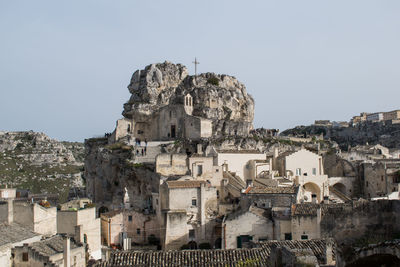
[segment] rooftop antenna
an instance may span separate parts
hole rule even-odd
[[[197,65],[201,63],[199,62],[198,62],[196,57],[195,56],[195,60],[196,61],[192,62],[195,66],[195,79],[196,81],[197,71]]]

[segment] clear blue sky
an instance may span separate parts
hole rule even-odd
[[[134,71],[149,64],[167,60],[188,66],[190,73],[194,72],[192,61],[196,55],[200,62],[199,71],[231,74],[244,83],[256,102],[255,127],[278,128],[282,130],[301,124],[310,124],[316,119],[346,120],[361,112],[385,111],[400,108],[400,1],[369,0],[301,1],[160,1],[81,1],[2,0],[0,7],[0,130],[31,130],[44,132],[53,138],[78,141],[113,130],[116,120],[121,117],[123,104],[129,97],[127,86]]]

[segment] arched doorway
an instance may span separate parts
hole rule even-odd
[[[100,218],[100,215],[109,211],[109,209],[107,207],[103,206],[99,208],[98,211],[98,215]]]
[[[222,245],[222,239],[221,238],[217,238],[214,243],[214,248],[217,249],[221,249]]]
[[[340,183],[337,183],[333,185],[333,188],[343,194],[346,195],[346,186],[344,184]]]
[[[197,243],[195,241],[191,241],[188,243],[189,249],[197,249]]]
[[[320,203],[321,201],[321,191],[319,187],[319,186],[314,183],[310,182],[303,184],[304,198],[304,200],[307,202],[311,202],[312,200],[312,196],[314,193],[317,197],[317,202]]]

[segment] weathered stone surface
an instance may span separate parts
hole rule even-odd
[[[144,70],[139,70],[134,73],[128,88],[132,95],[127,103],[124,104],[124,108],[123,115],[128,118],[135,118],[138,120],[144,120],[161,108],[169,104],[183,104],[184,96],[189,93],[193,98],[193,115],[209,119],[213,121],[213,130],[214,136],[231,135],[240,135],[245,136],[253,128],[254,110],[254,100],[247,92],[245,86],[234,77],[226,75],[220,75],[212,73],[204,73],[197,76],[189,76],[185,66],[167,62],[147,66]]]
[[[82,143],[60,142],[50,138],[43,133],[30,132],[0,132],[0,184],[6,184],[10,187],[14,187],[22,189],[28,189],[35,193],[56,193],[65,199],[70,187],[81,187],[83,184],[81,172],[83,163],[84,148]]]
[[[86,153],[85,160],[85,167],[86,189],[90,198],[96,203],[111,208],[116,209],[121,208],[124,198],[125,191],[127,191],[132,209],[143,211],[141,210],[148,209],[151,202],[152,192],[158,192],[158,188],[160,181],[160,176],[154,170],[154,165],[139,163],[135,164],[131,162],[133,149],[131,146],[122,146],[108,145],[107,139],[102,138],[92,139],[85,140],[85,149]]]
[[[341,149],[347,149],[348,146],[363,145],[367,143],[372,144],[380,144],[389,148],[400,148],[400,124],[393,124],[382,122],[377,123],[365,122],[366,123],[361,123],[353,127],[332,127],[315,125],[305,126],[298,126],[292,129],[285,130],[281,135],[299,135],[301,136],[308,135],[306,136],[324,133],[324,139],[330,139],[338,143]]]

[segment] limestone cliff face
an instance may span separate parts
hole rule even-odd
[[[86,188],[88,195],[94,202],[107,207],[116,209],[121,208],[124,201],[125,192],[127,191],[130,205],[133,209],[138,210],[150,209],[150,205],[152,197],[152,192],[158,192],[158,188],[160,181],[160,176],[154,172],[154,165],[134,164],[131,162],[133,149],[131,146],[120,146],[113,144],[109,145],[107,139],[103,138],[93,138],[85,140],[85,168]]]
[[[226,75],[220,75],[212,73],[206,73],[195,76],[189,76],[185,66],[168,62],[158,64],[153,64],[148,66],[143,70],[137,70],[133,75],[128,88],[131,94],[132,94],[128,102],[124,104],[124,108],[123,115],[128,118],[132,118],[138,121],[144,121],[160,108],[170,104],[184,104],[184,95],[189,94],[193,97],[193,115],[209,119],[213,122],[213,136],[234,135],[246,136],[253,127],[254,111],[254,100],[246,91],[246,87],[234,77]]]
[[[84,148],[82,143],[60,142],[50,138],[43,133],[30,132],[0,132],[0,184],[21,189],[28,189],[34,193],[56,193],[65,199],[70,187],[81,187],[83,184],[81,174],[83,162]]]

